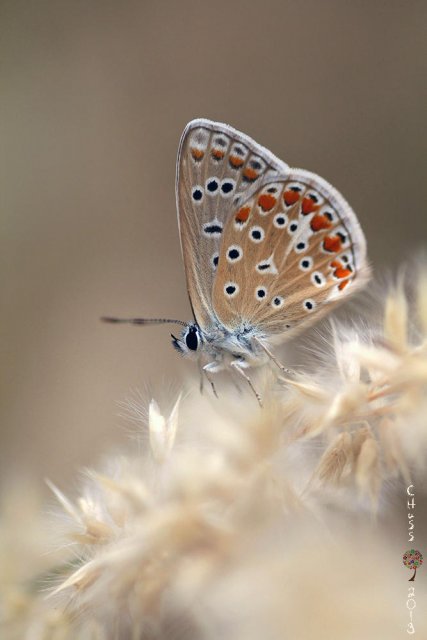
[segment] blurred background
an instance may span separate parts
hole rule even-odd
[[[426,238],[425,128],[427,37],[427,3],[415,0],[360,2],[336,0],[199,2],[115,1],[3,0],[0,4],[1,124],[1,393],[0,466],[2,477],[25,470],[37,479],[47,476],[61,485],[113,446],[126,445],[127,435],[118,403],[136,389],[146,398],[161,396],[165,387],[177,389],[191,368],[170,348],[169,327],[138,328],[103,325],[98,321],[102,314],[191,317],[186,291],[176,221],[174,187],[176,150],[182,129],[188,121],[198,116],[224,121],[249,134],[290,164],[317,172],[333,183],[353,205],[367,236],[370,258],[376,271],[396,266],[421,247]]]

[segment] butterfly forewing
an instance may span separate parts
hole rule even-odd
[[[304,170],[290,169],[286,177],[280,177],[263,184],[244,201],[238,203],[226,223],[221,241],[219,261],[213,288],[213,305],[217,318],[228,329],[234,331],[250,327],[255,328],[260,335],[273,336],[303,327],[319,317],[366,280],[366,243],[355,214],[339,193],[323,179]]]
[[[287,166],[272,154],[249,138],[226,125],[200,119],[190,122],[183,134],[178,152],[176,192],[181,241],[190,301],[198,324],[204,330],[216,322],[215,310],[212,301],[213,286],[217,271],[222,237],[225,228],[233,216],[239,203],[259,188],[263,181],[286,175],[289,170]]]

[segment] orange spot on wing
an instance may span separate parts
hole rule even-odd
[[[307,197],[305,197],[302,202],[302,206],[301,210],[303,215],[307,215],[319,209],[319,205],[316,205],[312,199]]]
[[[251,209],[251,207],[247,206],[240,209],[235,217],[236,222],[238,222],[242,223],[246,222],[249,216]]]
[[[266,212],[272,210],[275,205],[277,201],[276,198],[269,194],[262,194],[258,199],[258,203],[261,208]]]
[[[239,168],[244,164],[244,160],[240,157],[238,156],[230,155],[229,160],[230,165],[234,168]]]
[[[339,260],[335,259],[330,264],[331,267],[335,269],[340,268],[343,266],[341,262]]]
[[[310,226],[313,232],[315,232],[326,229],[330,228],[332,225],[331,221],[325,216],[321,214],[315,214],[310,222]]]
[[[219,160],[220,160],[224,157],[225,153],[224,151],[220,149],[214,148],[211,153],[214,159]]]
[[[246,167],[243,172],[243,176],[249,181],[255,181],[258,177],[259,174],[253,169],[249,167]]]
[[[203,158],[205,152],[200,149],[196,148],[191,148],[191,154],[194,159],[194,160],[199,161]]]
[[[338,235],[334,236],[327,236],[323,242],[323,247],[327,252],[336,253],[341,249],[342,241]]]
[[[286,205],[287,206],[293,205],[294,204],[298,201],[300,197],[300,193],[290,190],[288,190],[283,193],[283,198]]]
[[[341,279],[350,276],[352,272],[351,271],[350,269],[342,267],[338,267],[340,268],[336,268],[334,272],[334,276]]]
[[[342,290],[349,284],[350,280],[347,279],[339,283],[338,288],[340,290]]]

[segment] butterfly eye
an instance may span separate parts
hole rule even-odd
[[[197,327],[193,326],[189,327],[188,331],[185,336],[185,343],[188,349],[192,351],[197,351],[197,350],[199,346],[199,339]]]

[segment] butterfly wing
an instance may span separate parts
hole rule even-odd
[[[189,123],[183,133],[179,147],[177,165],[176,194],[181,243],[189,295],[195,318],[201,328],[205,330],[217,322],[212,306],[212,293],[219,255],[222,234],[228,219],[232,216],[237,204],[254,192],[265,179],[271,179],[287,173],[288,167],[265,148],[227,125],[198,118]]]
[[[365,238],[354,213],[342,196],[327,182],[315,174],[299,169],[288,169],[287,175],[264,183],[233,211],[225,227],[221,242],[219,262],[213,289],[213,306],[219,321],[232,332],[247,327],[255,327],[259,335],[280,341],[284,334],[301,328],[316,320],[350,292],[365,282],[368,275]]]

